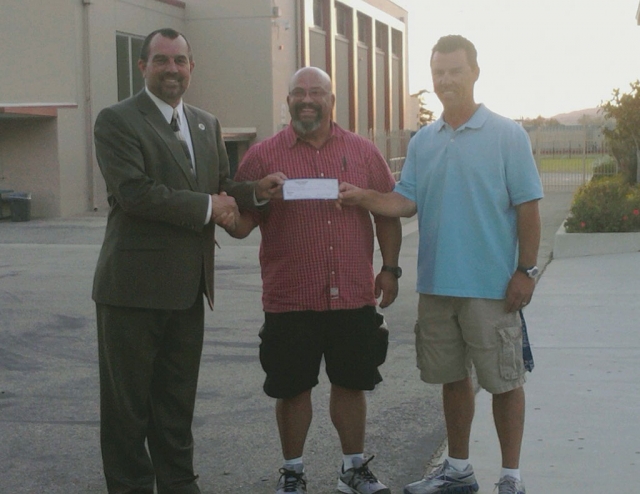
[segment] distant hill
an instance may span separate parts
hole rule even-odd
[[[595,119],[602,116],[599,113],[599,108],[591,108],[573,111],[556,115],[550,118],[556,119],[560,123],[564,125],[574,125],[579,123],[578,120],[584,115],[588,116]]]

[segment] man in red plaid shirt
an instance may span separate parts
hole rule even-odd
[[[276,398],[276,416],[284,458],[276,493],[306,493],[306,483],[302,455],[312,416],[311,390],[317,384],[322,357],[331,383],[330,416],[340,438],[343,456],[338,485],[339,491],[355,494],[388,494],[389,490],[371,472],[363,455],[366,418],[365,390],[371,390],[382,380],[378,368],[385,358],[388,340],[382,317],[376,310],[376,299],[381,296],[380,308],[392,304],[398,294],[398,258],[401,242],[401,224],[397,218],[373,216],[384,268],[373,278],[374,229],[370,214],[360,207],[337,208],[333,200],[282,200],[278,196],[263,212],[243,212],[230,234],[241,239],[259,225],[262,237],[260,255],[263,283],[264,326],[261,330],[260,359],[266,374],[264,389],[267,395]],[[395,182],[383,157],[369,140],[341,128],[330,119],[335,102],[330,77],[317,67],[305,67],[292,76],[287,99],[291,116],[291,124],[273,137],[250,147],[239,167],[235,180],[255,180],[278,173],[284,179],[331,178],[384,192],[393,191]]]

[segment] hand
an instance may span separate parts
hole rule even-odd
[[[255,189],[256,199],[261,201],[276,198],[282,198],[282,186],[287,178],[286,175],[280,172],[276,172],[265,177],[257,182]]]
[[[375,283],[375,296],[377,300],[382,294],[382,299],[379,304],[380,308],[383,308],[387,307],[393,303],[397,297],[398,293],[398,280],[392,272],[382,271],[376,276]]]
[[[232,234],[237,230],[239,221],[239,214],[227,213],[226,212],[218,216],[215,220],[216,224],[223,227],[228,233]]]
[[[515,312],[522,309],[530,303],[535,288],[536,280],[519,271],[516,271],[513,275],[508,285],[505,298],[505,312]]]
[[[336,203],[337,209],[342,209],[342,205],[355,206],[360,205],[364,191],[364,190],[358,187],[346,182],[342,182],[339,187],[339,197]]]
[[[235,199],[224,192],[219,193],[221,194],[214,194],[211,196],[212,200],[212,221],[230,231],[234,231],[237,226],[240,215]]]

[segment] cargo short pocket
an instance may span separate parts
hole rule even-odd
[[[416,321],[414,328],[415,341],[416,357],[416,364],[418,369],[423,370],[428,368],[427,362],[426,351],[426,344],[424,335],[420,327],[418,322]]]
[[[522,330],[520,326],[511,326],[513,327],[498,328],[499,342],[500,347],[499,354],[499,371],[502,378],[506,380],[518,380],[524,373],[524,368],[522,348]]]
[[[259,332],[260,343],[259,346],[259,359],[264,372],[268,375],[275,372],[278,372],[282,366],[278,364],[283,361],[287,361],[286,347],[279,336],[279,332],[272,329],[270,330],[266,329],[264,323]]]

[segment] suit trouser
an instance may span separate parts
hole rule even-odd
[[[96,304],[97,315],[100,385],[101,446],[104,471],[109,494],[152,494],[155,480],[159,494],[200,494],[193,467],[193,437],[191,431],[204,330],[203,297],[199,295],[194,305],[188,310],[161,310],[118,307]]]

